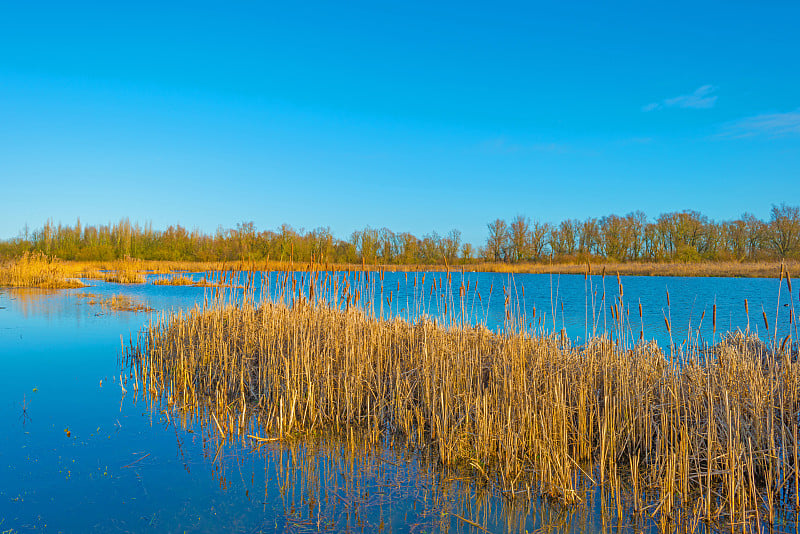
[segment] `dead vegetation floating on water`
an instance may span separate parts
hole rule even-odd
[[[97,306],[105,310],[116,312],[149,312],[154,310],[137,299],[126,295],[118,294],[107,297],[90,293],[79,293],[75,295],[90,305]]]
[[[217,288],[238,289],[245,289],[245,285],[239,284],[235,282],[233,276],[229,279],[222,276],[216,276],[212,273],[202,277],[193,285],[197,287]]]
[[[329,273],[310,273],[303,279],[284,272],[283,298],[258,305],[250,297],[231,305],[219,298],[214,305],[159,317],[127,352],[139,388],[188,409],[207,407],[221,436],[244,434],[246,415],[255,413],[264,435],[280,439],[327,430],[351,438],[354,431],[370,440],[400,439],[413,450],[432,452],[443,466],[464,471],[509,495],[536,494],[573,506],[585,502],[586,486],[600,487],[611,494],[620,509],[629,507],[634,513],[718,525],[774,524],[781,510],[800,506],[800,469],[798,435],[800,369],[792,334],[767,346],[741,334],[729,334],[712,349],[665,354],[655,343],[625,343],[624,323],[629,311],[621,299],[615,305],[617,341],[604,336],[573,347],[564,336],[533,336],[518,326],[498,333],[450,320],[446,328],[428,320],[381,319],[373,310],[352,305],[370,290],[367,275],[354,285]],[[445,288],[451,300],[465,298],[465,287]],[[507,298],[507,326],[517,323]],[[792,282],[781,270],[781,281]]]
[[[25,253],[21,257],[0,263],[0,286],[22,288],[34,288],[57,289],[83,287],[84,285],[81,281],[73,277],[71,273],[60,260],[38,253]]]
[[[185,275],[177,275],[153,280],[152,284],[156,285],[171,286],[186,286],[210,288],[244,289],[244,285],[238,283],[234,278],[225,276],[225,273],[218,271],[210,271],[197,280]]]

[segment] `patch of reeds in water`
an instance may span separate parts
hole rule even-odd
[[[209,288],[244,289],[246,287],[241,284],[228,273],[221,271],[207,271],[205,275],[196,280],[189,276],[185,275],[176,275],[168,277],[158,278],[152,281],[153,285],[174,286],[187,286]]]
[[[106,297],[90,293],[79,293],[75,295],[84,300],[87,304],[100,307],[105,310],[117,312],[149,312],[154,309],[134,298],[126,295],[119,294]]]
[[[162,278],[158,278],[152,281],[152,284],[156,285],[179,286],[192,286],[196,284],[196,283],[191,277],[183,275],[176,275]]]
[[[55,258],[49,257],[41,253],[26,253],[20,257],[0,264],[0,286],[24,288],[41,288],[52,289],[73,288],[85,286],[80,280],[70,277],[71,273],[67,270],[62,262]]]
[[[444,468],[461,470],[508,495],[542,495],[568,505],[585,502],[588,489],[601,487],[618,509],[658,517],[662,524],[757,525],[774,523],[783,510],[800,506],[800,463],[798,459],[799,378],[796,345],[789,339],[769,347],[742,333],[730,334],[711,349],[666,354],[653,342],[626,343],[619,340],[626,311],[620,298],[613,315],[620,320],[616,342],[602,335],[574,347],[564,335],[531,335],[524,327],[506,328],[501,334],[464,324],[444,327],[425,319],[382,319],[372,311],[349,305],[368,289],[350,286],[321,296],[292,284],[294,298],[257,304],[251,297],[232,305],[221,299],[210,305],[159,317],[127,352],[137,389],[191,411],[205,406],[221,436],[246,435],[248,416],[255,416],[263,434],[278,439],[324,431],[351,438],[354,432],[373,442],[397,439],[412,450],[432,453]],[[322,288],[336,287],[335,275],[323,274]],[[507,324],[515,324],[507,301]]]
[[[127,258],[127,259],[115,261],[102,272],[102,279],[107,282],[125,284],[142,284],[147,281],[143,273],[145,270],[143,264],[138,260]]]

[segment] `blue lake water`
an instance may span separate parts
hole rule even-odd
[[[494,330],[503,330],[509,313],[518,320],[524,318],[525,327],[540,334],[563,331],[578,344],[590,337],[612,332],[615,322],[612,306],[623,304],[625,329],[634,339],[654,340],[666,349],[690,340],[701,343],[715,343],[725,333],[745,329],[765,341],[780,340],[797,326],[789,321],[794,306],[800,307],[800,287],[794,287],[791,295],[786,280],[747,278],[714,278],[626,276],[618,280],[616,276],[551,275],[547,274],[451,273],[449,282],[447,273],[402,273],[386,272],[382,278],[373,273],[366,281],[363,274],[336,273],[340,296],[345,281],[363,291],[358,305],[372,307],[375,313],[388,317],[398,315],[412,319],[424,314],[446,323],[480,323]],[[131,294],[141,296],[158,308],[165,306],[186,307],[202,300],[203,290],[189,287],[164,290],[162,286],[129,286]],[[309,273],[292,273],[287,282],[285,275],[273,273],[263,279],[257,277],[252,282],[257,297],[263,294],[273,298],[289,292],[293,284],[308,294]],[[241,275],[236,283],[247,284],[246,275]],[[315,286],[318,295],[323,282],[317,280]],[[195,273],[190,275],[198,279],[203,275]],[[716,326],[713,318],[716,306]]]
[[[511,502],[462,480],[446,481],[424,459],[389,448],[355,453],[336,443],[269,444],[253,451],[252,442],[220,444],[213,431],[123,392],[120,383],[122,344],[144,327],[153,314],[109,312],[81,295],[129,295],[159,311],[188,308],[210,296],[211,290],[192,287],[110,284],[90,280],[91,288],[57,291],[0,289],[0,414],[5,424],[0,440],[0,531],[43,529],[54,531],[221,531],[272,532],[314,530],[471,531],[465,517],[494,532],[533,529],[550,523],[575,532],[600,529],[597,509],[562,511],[537,501]],[[611,307],[620,296],[616,278],[547,275],[453,274],[449,292],[445,273],[417,273],[386,273],[383,279],[371,278],[374,289],[368,299],[378,313],[415,317],[424,313],[446,323],[462,317],[500,331],[510,309],[533,328],[563,330],[578,343],[590,332],[601,332],[613,322]],[[773,279],[622,277],[623,301],[630,307],[629,330],[667,347],[691,336],[711,342],[725,331],[748,328],[768,342],[789,332],[789,314],[799,297]],[[280,293],[282,279],[271,274],[265,294]],[[713,332],[711,316],[714,303],[717,307],[717,333]],[[296,273],[298,287],[308,283],[308,274]],[[672,336],[667,332],[664,316],[671,320]],[[770,330],[764,328],[762,311],[767,314]],[[461,281],[470,289],[460,296]],[[744,309],[744,299],[749,303],[749,318]],[[446,303],[450,318],[443,317]]]

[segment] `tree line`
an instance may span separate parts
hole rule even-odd
[[[487,225],[488,237],[480,247],[463,241],[459,229],[443,235],[433,232],[420,237],[407,233],[396,233],[386,228],[376,229],[368,227],[354,232],[346,239],[338,239],[326,226],[307,231],[284,224],[275,230],[258,231],[252,222],[243,222],[230,229],[219,228],[212,235],[177,225],[155,231],[151,224],[133,224],[127,219],[107,225],[56,225],[50,220],[34,232],[25,227],[18,237],[0,242],[0,257],[10,257],[36,251],[68,260],[112,260],[128,257],[152,260],[201,261],[271,260],[309,262],[388,264],[467,264],[479,262],[578,262],[600,260],[654,262],[677,261],[685,262],[734,260],[741,261],[800,258],[800,206],[774,205],[767,221],[746,213],[734,220],[717,222],[696,211],[689,210],[662,214],[651,220],[640,210],[624,216],[612,215],[600,218],[568,219],[552,225],[520,214],[509,221],[498,218]]]

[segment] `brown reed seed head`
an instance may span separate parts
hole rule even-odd
[[[717,307],[715,303],[713,306],[712,324],[713,322],[713,331],[716,332],[717,316]]]

